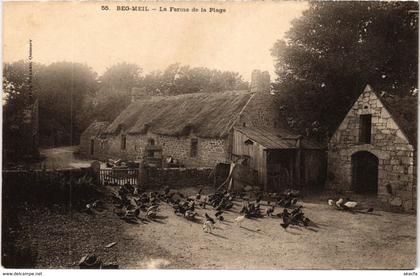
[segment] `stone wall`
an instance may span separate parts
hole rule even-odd
[[[167,185],[167,186],[172,187],[185,187],[194,186],[209,185],[213,185],[213,177],[209,176],[212,171],[212,168],[148,168],[146,172],[145,180],[144,184],[145,188],[155,188]]]
[[[152,133],[148,133],[144,135],[127,135],[123,131],[121,134],[114,136],[109,136],[105,139],[95,138],[95,153],[93,157],[100,160],[106,160],[110,158],[115,159],[119,158],[133,160],[142,160],[144,154],[144,150],[150,139],[154,139],[156,146],[162,146],[163,157],[171,156],[179,161],[186,167],[213,167],[220,162],[226,162],[228,157],[227,152],[227,139],[203,138],[197,137],[193,134],[177,137],[173,136],[157,135]],[[194,137],[198,140],[197,157],[190,157],[191,141]],[[121,135],[126,135],[126,149],[121,149]]]
[[[352,154],[362,151],[366,151],[375,155],[379,159],[378,172],[378,198],[382,203],[400,207],[409,210],[416,208],[415,160],[413,147],[409,142],[407,138],[398,126],[388,111],[371,88],[368,85],[365,90],[353,106],[330,141],[329,145],[328,162],[328,187],[337,190],[351,190],[352,180]],[[365,144],[359,143],[359,117],[363,114],[372,114],[371,144]],[[389,193],[386,188],[387,184],[391,185],[393,193]]]

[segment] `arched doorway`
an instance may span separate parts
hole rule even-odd
[[[352,188],[355,192],[364,193],[377,193],[378,189],[378,158],[370,152],[365,151],[361,151],[352,155]]]

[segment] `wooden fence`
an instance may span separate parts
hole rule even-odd
[[[116,185],[131,184],[137,185],[139,182],[140,169],[114,168],[108,168],[106,169],[100,169],[99,172],[99,178],[101,183],[105,185],[108,184]]]

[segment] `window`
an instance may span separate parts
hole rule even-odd
[[[151,138],[152,139],[148,139],[148,144],[151,145],[155,145],[155,140]]]
[[[194,138],[192,139],[191,140],[191,145],[190,156],[192,157],[196,157],[198,152],[198,139]]]
[[[370,144],[371,142],[371,125],[372,115],[370,114],[366,114],[364,115],[360,115],[359,122],[360,126],[359,137],[359,142],[361,143]]]
[[[91,139],[90,144],[90,154],[93,155],[94,155],[94,147],[95,143],[94,139]]]
[[[127,136],[123,135],[121,137],[121,150],[125,150],[126,148],[126,137]]]

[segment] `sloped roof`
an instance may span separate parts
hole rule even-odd
[[[251,140],[263,146],[268,149],[297,149],[297,139],[302,138],[301,143],[301,149],[321,149],[322,147],[316,143],[302,137],[302,136],[285,129],[270,129],[259,127],[242,127],[238,126],[233,128],[246,136]]]
[[[133,102],[106,128],[104,134],[116,134],[122,129],[131,134],[140,134],[149,131],[156,134],[175,136],[187,134],[192,130],[197,137],[211,138],[223,137],[227,135],[237,119],[239,114],[248,102],[252,94],[248,91],[227,91],[229,92],[202,93],[186,94],[174,96],[156,96]]]
[[[109,124],[109,122],[93,122],[82,134],[82,136],[92,137],[96,136],[96,137],[101,135],[105,130]]]

